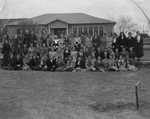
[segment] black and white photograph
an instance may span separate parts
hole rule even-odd
[[[150,119],[150,52],[150,0],[0,0],[0,119]]]

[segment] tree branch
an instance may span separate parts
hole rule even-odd
[[[150,25],[150,20],[146,13],[145,12],[142,8],[140,8],[142,7],[133,0],[129,0],[132,2],[139,8],[146,18],[148,21]]]

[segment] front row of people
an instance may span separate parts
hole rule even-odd
[[[102,60],[101,56],[98,56],[96,60],[96,58],[89,55],[84,61],[83,58],[79,56],[77,59],[73,59],[70,55],[67,60],[65,58],[65,60],[61,57],[57,57],[50,55],[49,54],[47,58],[39,59],[41,58],[37,55],[33,55],[31,59],[29,60],[28,56],[27,56],[22,59],[20,55],[17,55],[16,58],[11,57],[10,62],[10,69],[15,70],[35,70],[50,71],[54,72],[55,71],[59,71],[74,72],[78,72],[97,71],[101,72],[108,71],[135,71],[139,69],[135,67],[133,61],[133,59],[129,57],[129,55],[128,54],[126,58],[124,58],[123,54],[120,54],[116,60],[113,55],[109,55],[109,58],[107,53],[108,52],[104,53],[104,57]]]

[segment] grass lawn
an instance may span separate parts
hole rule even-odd
[[[149,119],[150,117],[150,80],[150,69],[143,68],[135,72],[121,72],[123,73],[115,72],[108,72],[100,73],[96,72],[86,73],[79,73],[49,72],[40,72],[32,71],[28,72],[20,71],[12,71],[0,70],[0,119]],[[137,111],[135,107],[135,95],[134,86],[138,80],[142,80],[139,97],[140,105],[140,109]]]

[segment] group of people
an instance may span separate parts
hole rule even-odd
[[[74,72],[97,71],[101,72],[108,71],[135,71],[139,69],[135,65],[135,61],[140,62],[140,59],[143,55],[143,40],[141,36],[139,31],[136,32],[136,37],[133,37],[130,31],[127,38],[122,31],[118,37],[116,33],[110,33],[106,34],[104,33],[99,37],[95,31],[94,36],[87,34],[82,33],[80,34],[72,34],[69,36],[62,34],[58,35],[60,36],[49,34],[45,31],[40,31],[36,34],[31,30],[26,29],[24,33],[22,30],[18,33],[15,33],[13,39],[9,39],[9,33],[7,32],[4,36],[4,41],[2,50],[3,58],[3,67],[8,69],[15,70],[31,70],[54,71],[61,71]]]

